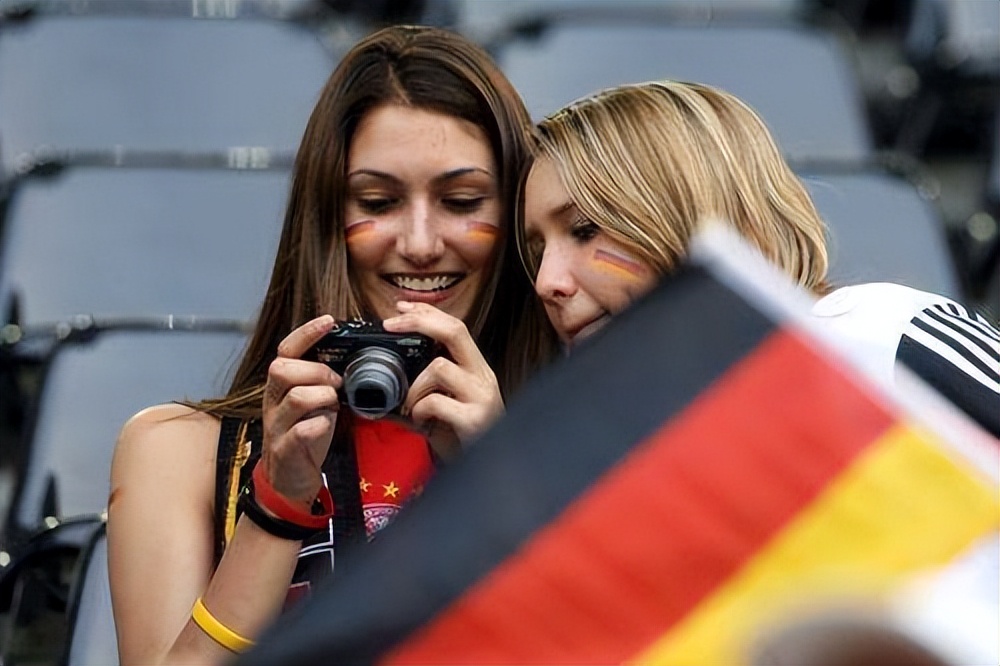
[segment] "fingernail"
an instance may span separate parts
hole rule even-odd
[[[395,304],[399,310],[404,312],[414,310],[415,304],[411,302],[403,301],[399,301]]]
[[[383,327],[389,327],[393,326],[398,319],[399,318],[394,316],[387,319],[383,320],[382,325],[383,323]]]

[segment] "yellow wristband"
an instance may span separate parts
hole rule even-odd
[[[221,646],[235,653],[240,653],[253,646],[254,642],[241,636],[224,625],[210,613],[199,596],[196,601],[191,612],[191,616],[196,625]]]

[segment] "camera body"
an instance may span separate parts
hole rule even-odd
[[[341,399],[349,405],[354,412],[365,418],[378,419],[397,410],[405,398],[411,383],[441,351],[440,345],[431,338],[417,333],[394,333],[385,331],[380,323],[360,320],[339,323],[312,348],[305,358],[324,363],[343,377]]]

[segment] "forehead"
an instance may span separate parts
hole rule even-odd
[[[532,166],[525,184],[524,196],[525,220],[525,225],[530,228],[539,226],[559,218],[572,208],[573,203],[560,175],[553,162],[547,158],[539,158]]]
[[[493,172],[494,157],[486,133],[475,124],[443,113],[396,105],[376,107],[363,116],[356,130],[349,150],[348,163],[349,170],[369,168],[402,173],[418,168],[442,171],[460,168],[475,167]]]

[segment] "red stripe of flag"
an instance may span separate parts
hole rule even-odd
[[[391,663],[618,663],[635,657],[734,574],[863,450],[896,420],[790,333],[777,332],[641,445],[624,462],[606,474],[559,517],[529,540],[524,547],[385,657]]]

